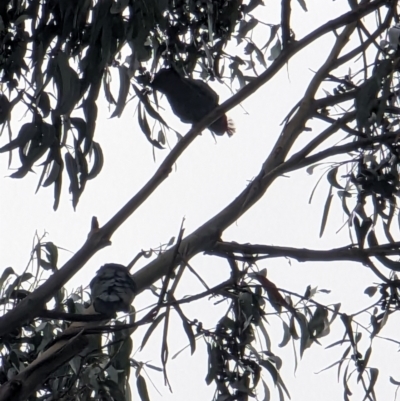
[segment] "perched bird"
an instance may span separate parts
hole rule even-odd
[[[155,76],[149,86],[165,95],[174,113],[182,122],[187,123],[194,124],[198,122],[214,109],[218,106],[219,96],[211,87],[201,80],[197,80],[192,78],[185,78],[172,68],[167,69],[161,69]],[[222,135],[226,132],[230,137],[235,131],[231,121],[227,119],[225,114],[209,126],[210,131],[217,135]]]
[[[91,293],[93,305],[96,312],[106,314],[113,314],[120,311],[128,312],[135,295],[136,287],[131,275],[126,267],[122,265],[114,263],[109,263],[104,265],[98,270],[96,275],[90,283]]]

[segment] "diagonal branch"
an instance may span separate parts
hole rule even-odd
[[[282,41],[282,46],[284,49],[290,44],[291,30],[290,26],[291,6],[291,0],[282,0],[281,5],[281,19]]]
[[[389,143],[397,140],[400,132],[400,129],[390,134],[380,135],[375,137],[357,140],[357,141],[338,146],[334,146],[330,148],[326,149],[308,157],[303,157],[303,151],[299,152],[291,157],[288,161],[279,166],[276,170],[279,170],[281,174],[299,169],[321,161],[335,155],[345,154],[358,149],[364,149],[376,143]]]
[[[333,133],[340,129],[355,137],[356,138],[362,135],[362,133],[361,132],[349,127],[348,126],[347,124],[355,119],[355,111],[353,112],[349,112],[340,118],[336,120],[328,116],[321,113],[320,113],[315,117],[335,126],[336,128],[334,132],[331,133]],[[314,141],[310,141],[310,142],[307,146],[307,147],[311,147],[309,145]],[[326,139],[330,136],[326,135]],[[322,132],[321,135],[323,134]]]

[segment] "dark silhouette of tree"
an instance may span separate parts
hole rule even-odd
[[[100,143],[96,141],[97,101],[101,95],[113,106],[112,117],[122,115],[130,94],[136,98],[138,124],[152,146],[162,148],[170,129],[157,106],[157,91],[165,94],[174,113],[185,122],[195,124],[170,151],[152,178],[102,227],[94,216],[86,241],[62,267],[58,267],[58,247],[39,237],[31,254],[41,271],[51,272],[43,282],[27,271],[20,276],[11,268],[5,269],[0,279],[1,301],[5,312],[0,318],[0,400],[128,400],[130,371],[135,369],[137,390],[143,401],[148,399],[146,380],[141,371],[146,365],[131,358],[132,342],[130,336],[140,325],[149,327],[142,341],[143,348],[154,330],[162,330],[161,359],[165,381],[168,385],[168,337],[171,311],[179,315],[192,353],[196,352],[196,337],[205,338],[209,357],[206,383],[215,385],[215,401],[247,400],[263,382],[266,394],[269,390],[262,374],[270,374],[281,399],[290,395],[279,372],[281,362],[264,327],[266,313],[276,315],[283,326],[282,348],[292,341],[299,356],[330,333],[330,326],[339,315],[344,337],[330,346],[347,345],[346,351],[336,363],[344,383],[344,399],[351,399],[350,379],[354,374],[363,387],[366,399],[374,399],[379,368],[369,364],[373,344],[383,326],[399,309],[399,244],[394,227],[399,189],[399,127],[398,88],[400,31],[397,0],[348,0],[349,10],[299,39],[291,27],[291,0],[282,0],[279,25],[269,25],[270,37],[264,44],[253,43],[251,33],[261,25],[256,17],[262,1],[252,0],[245,4],[240,1],[105,0],[97,1],[0,1],[0,68],[3,91],[0,97],[0,121],[3,130],[11,127],[14,107],[23,107],[32,118],[0,148],[0,152],[19,153],[20,167],[10,176],[23,179],[40,162],[43,167],[38,186],[54,186],[54,209],[59,205],[63,176],[67,175],[75,209],[88,181],[98,176],[104,161]],[[289,112],[275,145],[258,174],[230,204],[188,236],[182,227],[176,239],[149,252],[140,252],[127,267],[110,262],[103,265],[90,283],[91,295],[78,293],[66,295],[65,285],[96,252],[109,245],[112,235],[168,177],[175,162],[206,127],[218,135],[227,130],[226,113],[270,80],[299,52],[326,34],[335,35],[335,42],[322,66],[316,71],[299,103]],[[326,176],[330,186],[322,218],[320,236],[324,233],[333,199],[340,199],[350,232],[349,244],[339,249],[317,250],[223,241],[223,232],[262,198],[273,182],[284,174],[326,161],[329,165]],[[304,261],[354,261],[368,267],[378,280],[364,291],[370,296],[378,295],[374,304],[351,316],[338,305],[324,305],[313,298],[319,290],[309,287],[300,295],[278,287],[256,264],[264,259],[282,257]],[[185,271],[189,270],[202,280],[189,261],[200,252],[224,259],[232,271],[226,281],[189,297],[178,299],[175,292]],[[226,313],[213,329],[207,329],[194,317],[186,316],[181,305],[211,296],[230,301]],[[154,307],[136,317],[132,303],[134,297],[158,282]],[[208,80],[231,81],[241,89],[220,106],[217,94],[208,86]],[[298,152],[292,149],[312,118],[326,123],[326,129],[313,134]],[[225,48],[233,36],[247,43],[243,58],[228,53]],[[176,79],[176,88],[187,86],[187,105],[169,89],[169,79]],[[342,75],[338,72],[361,57],[362,70]],[[146,266],[132,274],[128,272],[141,257],[155,256]],[[119,95],[114,97],[109,78],[117,73],[119,80]],[[359,327],[357,320],[360,314],[370,314],[370,327]],[[365,350],[359,346],[361,336],[369,335],[371,345]],[[321,97],[316,91],[329,85],[330,91]],[[328,139],[337,139],[337,145],[326,146]],[[149,118],[161,129],[150,129]],[[270,53],[268,65],[263,55],[268,48]],[[159,77],[167,71],[166,82]],[[305,1],[297,1],[306,10]]]

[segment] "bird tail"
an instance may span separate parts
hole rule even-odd
[[[227,122],[227,129],[226,131],[229,137],[230,137],[236,132],[236,128],[233,120],[229,118]]]

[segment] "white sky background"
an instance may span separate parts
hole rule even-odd
[[[67,285],[69,289],[88,284],[100,266],[109,262],[127,264],[140,250],[154,248],[177,235],[183,216],[187,235],[216,214],[238,195],[258,172],[281,131],[280,123],[292,107],[301,97],[313,74],[311,70],[317,70],[330,50],[334,37],[331,33],[297,55],[271,81],[242,104],[249,116],[239,106],[227,114],[235,121],[237,132],[232,138],[218,136],[216,145],[208,130],[197,138],[178,161],[171,175],[116,233],[112,239],[112,246],[99,251]],[[101,145],[105,156],[105,163],[101,174],[87,185],[74,213],[65,176],[59,210],[53,211],[53,188],[43,188],[34,196],[39,175],[31,173],[22,180],[1,178],[0,236],[0,269],[11,266],[17,271],[23,271],[28,261],[35,232],[48,234],[46,240],[75,253],[84,242],[89,231],[91,216],[97,216],[101,226],[148,181],[169,151],[156,151],[156,162],[153,161],[151,146],[141,132],[135,115],[136,99],[129,103],[120,119],[108,119],[110,114],[104,102],[100,109],[95,138]],[[327,195],[328,183],[323,179],[315,194],[312,205],[307,204],[310,194],[323,169],[316,169],[314,175],[298,172],[276,181],[261,200],[234,225],[223,233],[223,240],[323,249],[341,246],[350,243],[346,228],[335,234],[345,221],[337,196],[333,203],[324,238],[318,238],[324,203]],[[268,269],[268,277],[280,287],[302,294],[308,284],[332,290],[330,295],[320,295],[315,299],[324,304],[342,302],[342,311],[350,314],[373,303],[362,291],[376,280],[374,275],[361,265],[340,262],[303,264],[282,259],[272,259],[258,264]],[[337,368],[317,375],[313,374],[339,359],[345,347],[326,350],[316,345],[307,350],[295,375],[292,345],[281,350],[277,346],[283,335],[279,318],[271,317],[267,328],[273,340],[273,351],[284,360],[281,375],[294,400],[343,400],[343,383],[337,384]],[[168,364],[168,374],[174,393],[169,393],[159,372],[148,371],[164,400],[211,400],[215,386],[206,387],[207,357],[203,340],[199,340],[196,354],[190,358],[188,349]],[[298,40],[316,27],[347,10],[347,1],[307,0],[308,13],[304,13],[296,1],[292,2],[292,26]],[[395,388],[388,380],[389,373],[399,380],[396,344],[376,339],[370,365],[381,369],[376,393],[379,400],[393,399]],[[230,270],[224,260],[198,255],[190,263],[211,286],[227,278]],[[203,320],[205,327],[211,327],[221,316],[227,305],[213,306],[213,300],[183,306],[187,317]],[[160,365],[160,330],[155,333],[143,352],[135,354],[135,359]],[[169,345],[171,357],[188,343],[179,320],[172,318]],[[268,1],[254,16],[267,23],[279,24],[280,1]],[[203,289],[188,272],[186,281],[182,281],[177,295],[195,294]],[[332,333],[321,342],[325,346],[340,339],[344,329],[338,318]],[[257,27],[255,41],[260,47],[267,41],[269,29]],[[172,115],[167,107],[165,115],[182,134],[191,127],[182,124]],[[134,303],[137,310],[155,300],[146,293],[138,297]],[[396,318],[391,317],[391,322],[380,334],[395,337]],[[14,111],[11,124],[15,135],[23,121]],[[8,157],[2,154],[0,165],[4,177],[12,173],[7,170]],[[215,87],[223,101],[229,97],[229,90],[216,83]],[[147,380],[151,401],[162,399]],[[71,253],[60,250],[59,267],[70,257]],[[302,134],[306,139],[320,132],[319,128]],[[355,394],[354,398],[363,393],[352,381],[351,388]],[[134,351],[140,345],[141,336],[135,334]],[[168,139],[172,147],[177,141],[172,132]],[[368,347],[368,339],[364,332],[363,352]],[[148,260],[140,260],[135,270],[145,265]],[[0,140],[0,146],[8,141],[5,134]],[[271,391],[272,399],[276,399],[278,393]],[[271,385],[269,373],[263,375]],[[131,385],[135,395],[135,383]]]

